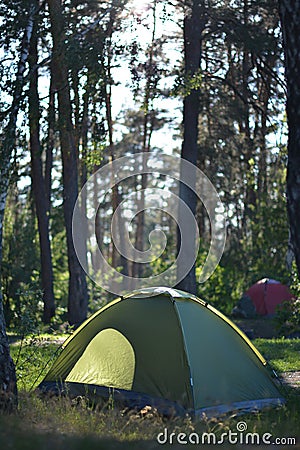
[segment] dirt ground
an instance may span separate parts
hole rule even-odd
[[[232,318],[233,322],[251,339],[260,338],[264,338],[268,339],[272,338],[279,337],[274,323],[272,319],[261,318],[249,319],[238,319]]]
[[[299,389],[299,395],[300,393],[300,371],[296,371],[294,372],[285,372],[280,375],[282,382],[288,386]]]

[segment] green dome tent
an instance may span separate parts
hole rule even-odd
[[[184,413],[214,415],[235,410],[249,411],[269,405],[278,405],[284,401],[273,381],[265,360],[244,334],[222,314],[201,299],[181,291],[167,288],[148,288],[115,300],[102,308],[81,325],[64,343],[62,351],[39,387],[43,391],[55,391],[73,396],[84,395],[94,400],[101,398],[107,399],[111,396],[129,406],[142,407],[149,404],[163,413]]]

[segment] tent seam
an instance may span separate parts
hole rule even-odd
[[[190,360],[189,355],[187,350],[186,341],[185,337],[184,330],[179,312],[178,308],[177,307],[176,301],[173,296],[169,293],[169,298],[170,298],[174,308],[175,314],[176,315],[179,326],[181,333],[183,344],[184,353],[186,358],[189,375],[189,384],[191,392],[192,405],[192,409],[194,413],[195,412],[195,408],[194,387],[194,381],[192,377]]]

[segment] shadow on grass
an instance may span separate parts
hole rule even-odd
[[[149,415],[142,416],[141,412],[125,411],[115,408],[111,410],[102,409],[97,411],[89,408],[85,403],[75,404],[65,398],[50,398],[43,400],[32,393],[21,392],[19,410],[16,414],[8,416],[0,416],[0,442],[6,450],[122,450],[153,450],[161,448],[173,449],[212,448],[216,446],[203,443],[199,445],[188,444],[179,444],[176,440],[181,432],[188,436],[192,433],[201,436],[205,433],[214,433],[219,440],[223,434],[231,431],[236,434],[238,422],[246,423],[247,432],[262,435],[267,432],[273,437],[295,437],[300,443],[300,412],[299,391],[294,389],[288,389],[287,403],[284,407],[267,409],[255,414],[235,415],[221,419],[199,420],[195,421],[190,418],[180,418],[166,419],[150,411]],[[166,429],[168,436],[166,444],[159,444],[156,437]],[[225,440],[223,447],[228,448],[243,448],[246,446],[232,445]],[[172,433],[174,433],[173,444],[169,444]],[[258,448],[253,446],[247,445],[247,449]]]
[[[10,345],[15,344],[18,342],[20,343],[22,340],[23,336],[21,334],[17,334],[7,333],[8,341]]]
[[[155,449],[155,442],[149,443],[142,441],[121,442],[114,439],[105,439],[86,437],[80,438],[76,437],[64,436],[60,434],[51,433],[51,435],[35,434],[31,432],[24,433],[24,432],[13,430],[8,434],[6,429],[3,434],[0,428],[0,441],[4,444],[4,448],[7,450],[57,450],[119,450],[145,450]]]

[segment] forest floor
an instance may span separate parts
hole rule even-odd
[[[280,377],[285,384],[293,388],[300,388],[300,371],[288,371],[290,372],[285,372],[280,374]]]
[[[251,339],[262,338],[268,339],[280,337],[278,331],[273,320],[268,318],[241,319],[232,318],[234,319],[230,319]]]
[[[290,446],[276,446],[280,448],[300,448],[300,339],[285,339],[268,333],[268,339],[260,336],[266,333],[267,325],[262,321],[255,330],[254,344],[277,372],[283,383],[283,394],[287,401],[284,407],[268,409],[255,414],[247,414],[242,416],[234,415],[220,419],[195,420],[189,417],[165,419],[150,408],[139,411],[125,411],[114,406],[107,405],[104,409],[92,409],[83,401],[72,401],[65,398],[41,398],[34,389],[45,375],[60,350],[60,345],[69,336],[65,334],[41,334],[37,337],[33,336],[23,340],[17,335],[10,334],[11,352],[16,364],[19,392],[19,409],[17,413],[8,417],[0,417],[0,442],[3,442],[6,449],[21,450],[33,449],[46,450],[112,450],[116,449],[131,450],[154,450],[162,447],[157,441],[157,436],[166,430],[169,436],[178,436],[182,433],[203,436],[213,432],[219,437],[231,430],[235,432],[241,422],[249,431],[261,436],[265,434],[280,437],[287,442],[288,438],[296,439],[297,444]],[[224,448],[252,449],[258,446],[227,444]],[[181,449],[183,445],[174,442],[162,446],[171,450]],[[186,444],[185,448],[195,448],[200,446]],[[201,445],[201,448],[210,448],[213,446]],[[249,327],[248,320],[245,326]]]

